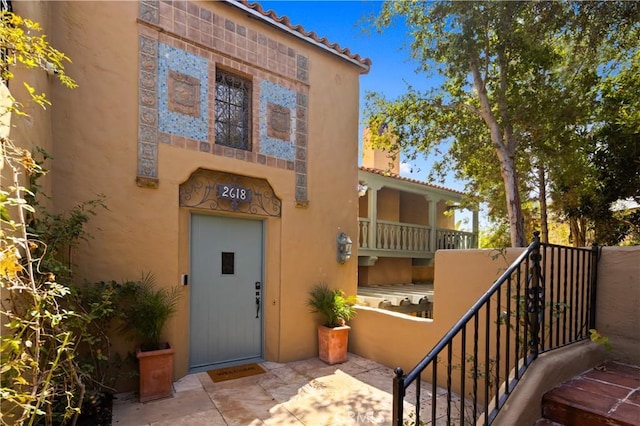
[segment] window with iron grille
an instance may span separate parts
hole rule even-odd
[[[216,144],[251,151],[251,122],[250,118],[251,104],[251,82],[235,75],[221,70],[216,70],[216,77],[215,102],[215,140]]]

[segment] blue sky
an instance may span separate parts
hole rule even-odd
[[[434,84],[423,75],[415,73],[416,63],[411,61],[406,46],[407,40],[404,26],[398,25],[388,29],[381,35],[372,30],[369,25],[362,22],[365,16],[378,13],[383,2],[371,0],[331,1],[301,0],[281,0],[277,1],[259,1],[265,10],[271,9],[279,16],[287,15],[293,25],[302,25],[306,31],[315,31],[319,37],[325,37],[331,42],[350,49],[352,53],[357,53],[372,60],[372,65],[369,73],[360,77],[360,85],[361,99],[360,103],[361,113],[364,108],[364,97],[366,92],[373,91],[384,93],[387,98],[394,99],[406,91],[407,83],[419,88],[427,88]],[[409,167],[403,167],[401,175],[426,181],[430,160],[420,160],[413,164],[413,173],[409,172]],[[452,178],[448,178],[443,185],[451,189],[463,190],[464,184]],[[364,33],[363,29],[368,27],[369,31]]]

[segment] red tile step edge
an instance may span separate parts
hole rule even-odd
[[[611,426],[615,425],[626,426],[640,426],[640,367],[612,361],[608,361],[564,383],[543,395],[542,406],[543,419],[535,423],[539,426],[558,424],[569,426]],[[552,423],[538,423],[547,419]]]

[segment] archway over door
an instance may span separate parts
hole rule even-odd
[[[243,213],[261,216],[280,217],[282,204],[280,199],[276,196],[273,189],[265,179],[255,178],[224,172],[201,169],[197,169],[186,182],[180,185],[179,194],[179,207],[200,208],[210,210]]]

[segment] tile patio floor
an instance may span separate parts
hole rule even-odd
[[[121,394],[114,400],[112,426],[155,425],[307,425],[311,426],[332,425],[387,425],[391,423],[393,370],[354,354],[350,354],[346,363],[329,366],[316,358],[284,364],[266,362],[261,364],[268,372],[259,375],[216,383],[212,381],[206,372],[189,375],[175,383],[175,392],[172,397],[142,404],[138,402],[133,394]],[[424,399],[423,408],[429,411],[430,383],[423,383],[421,394]],[[405,415],[411,407],[405,402]]]
[[[589,370],[563,383],[545,394],[543,398],[543,415],[549,419],[568,424],[572,418],[574,424],[640,425],[640,366],[626,364],[614,361],[607,361],[597,367]]]

